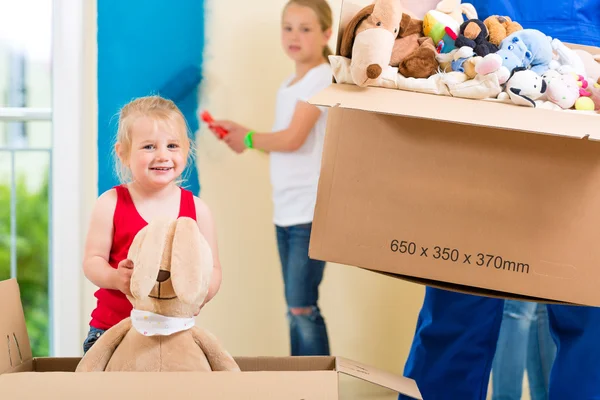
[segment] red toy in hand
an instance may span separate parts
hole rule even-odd
[[[210,125],[214,122],[214,120],[211,114],[207,111],[202,111],[201,116],[202,120]],[[218,135],[220,139],[223,139],[228,133],[229,132],[219,126],[214,129]]]

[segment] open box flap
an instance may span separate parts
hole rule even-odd
[[[2,311],[0,314],[0,374],[12,370],[22,364],[32,359],[32,354],[26,327],[19,287],[15,279],[10,279],[0,282],[0,304],[2,304]]]
[[[421,400],[423,399],[415,381],[409,378],[398,376],[358,362],[341,357],[336,357],[336,370],[341,373],[364,380],[371,383],[384,387],[415,399]]]
[[[448,122],[453,123],[520,131],[577,138],[587,138],[600,141],[600,115],[575,111],[561,111],[524,107],[493,100],[476,100],[375,87],[362,88],[355,85],[334,83],[310,99],[311,104],[329,107],[337,106],[348,109],[355,109],[378,113]]]

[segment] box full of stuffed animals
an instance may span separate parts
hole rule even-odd
[[[329,57],[333,73],[333,84],[309,101],[328,109],[328,121],[310,247],[310,257],[361,268],[426,285],[502,298],[531,299],[547,302],[599,306],[600,254],[600,128],[600,48],[562,42],[504,16],[479,17],[472,5],[446,0],[419,19],[403,11],[400,0],[361,1],[343,1],[336,53]]]
[[[423,399],[414,380],[392,374],[355,361],[339,357],[231,357],[216,345],[206,340],[212,336],[205,331],[199,337],[206,357],[196,357],[198,363],[192,363],[193,349],[184,350],[180,339],[185,340],[186,333],[147,337],[132,329],[119,341],[120,323],[108,330],[83,357],[33,357],[20,298],[19,285],[15,279],[0,281],[0,340],[0,399],[12,400],[41,399],[146,399],[150,400],[179,399],[316,399],[360,399],[356,395],[348,396],[352,389],[339,383],[347,383],[346,379],[360,379],[368,385],[376,385],[391,392],[402,393],[414,399]],[[133,342],[143,344],[145,348],[136,347]],[[112,352],[104,351],[116,343]],[[125,360],[117,353],[129,355]],[[207,368],[203,360],[210,360]]]

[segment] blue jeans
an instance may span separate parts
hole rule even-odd
[[[88,333],[88,335],[84,341],[83,346],[83,351],[84,355],[93,345],[100,337],[105,331],[101,329],[90,327],[90,329]]]
[[[504,304],[503,317],[498,340],[496,353],[492,367],[492,374],[493,400],[520,400],[522,395],[522,385],[524,373],[526,368],[530,389],[530,396],[532,400],[548,400],[548,389],[550,372],[556,353],[556,346],[550,334],[547,308],[546,304],[511,300],[506,300]]]
[[[425,400],[482,400],[486,399],[490,373],[498,339],[505,300],[464,294],[427,287],[424,302],[418,317],[415,336],[403,373],[417,382]],[[548,308],[549,320],[552,336],[557,344],[556,358],[550,375],[549,400],[575,399],[580,400],[600,400],[600,347],[597,342],[600,335],[600,308],[550,304]],[[409,400],[401,395],[399,399]]]
[[[308,252],[312,223],[284,227],[276,226],[278,248],[281,261],[286,303],[288,308],[287,317],[289,326],[292,356],[325,355],[330,355],[328,335],[324,319],[321,314],[318,306],[319,286],[323,277],[325,262],[309,259]],[[296,315],[291,311],[296,308],[311,308],[311,313]]]

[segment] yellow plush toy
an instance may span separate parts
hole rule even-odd
[[[210,247],[193,219],[183,217],[176,220],[153,220],[135,236],[127,257],[133,261],[134,267],[131,279],[131,290],[132,296],[128,297],[134,306],[130,317],[125,319],[105,332],[84,356],[75,372],[111,371],[240,371],[238,365],[210,332],[195,326],[194,314],[203,303],[208,292],[213,266],[213,259]]]

